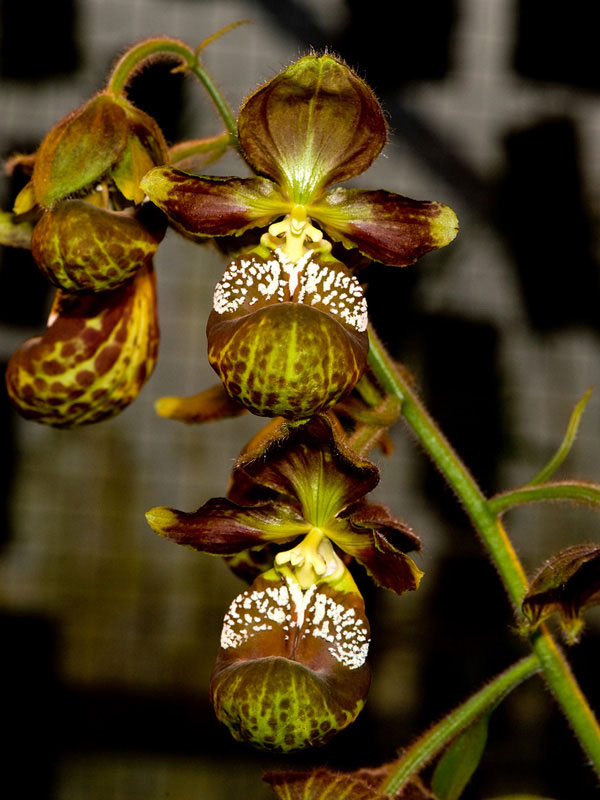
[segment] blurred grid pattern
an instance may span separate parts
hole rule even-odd
[[[361,40],[358,4],[341,0],[279,3],[212,0],[83,0],[64,7],[74,24],[78,69],[33,81],[5,73],[0,85],[1,155],[36,144],[52,124],[100,88],[110,63],[129,43],[161,32],[193,44],[237,19],[254,21],[211,44],[203,60],[236,108],[246,94],[310,48],[330,41],[366,78],[376,74],[393,133],[383,158],[355,183],[448,202],[458,213],[462,231],[456,243],[403,272],[375,269],[369,280],[374,319],[395,354],[413,371],[435,413],[488,491],[496,491],[532,477],[559,443],[573,405],[599,377],[598,325],[571,310],[564,320],[539,322],[543,300],[575,280],[577,265],[568,260],[544,282],[544,264],[537,266],[537,295],[525,292],[512,220],[504,214],[522,175],[512,175],[508,139],[551,120],[567,120],[575,132],[583,208],[589,218],[592,273],[597,284],[600,116],[597,88],[534,78],[514,69],[521,5],[507,0],[463,0],[448,4],[447,67],[430,78],[417,62],[408,82],[385,65],[401,58],[402,36],[390,55],[370,34]],[[164,394],[189,394],[215,383],[205,357],[204,327],[214,286],[225,266],[221,257],[169,233],[157,258],[162,339],[158,368],[136,403],[116,419],[88,429],[61,432],[9,417],[13,452],[7,528],[0,560],[0,612],[7,621],[22,620],[23,627],[8,625],[6,674],[10,677],[27,665],[15,685],[32,726],[38,709],[50,709],[35,742],[62,720],[73,728],[50,749],[37,796],[60,799],[266,797],[253,757],[231,743],[213,721],[205,696],[224,611],[241,586],[220,563],[156,538],[145,524],[143,512],[156,504],[191,509],[224,492],[235,454],[262,423],[248,416],[204,428],[190,428],[154,417],[153,401]],[[470,582],[473,593],[496,579],[485,571],[480,580],[469,567],[478,550],[464,517],[451,511],[413,442],[398,427],[391,459],[376,458],[385,472],[376,496],[409,522],[426,543],[419,565],[428,573],[420,592],[408,598],[372,595],[374,684],[365,718],[329,758],[343,762],[343,748],[362,747],[366,761],[382,750],[387,758],[424,722],[423,693],[437,716],[465,694],[452,670],[471,688],[511,661],[509,652],[486,653],[485,617],[471,622],[477,657],[456,655],[446,674],[423,686],[432,662],[446,660],[457,642],[446,642],[431,620],[445,603],[441,587],[454,588],[446,566]],[[552,509],[516,511],[509,520],[514,540],[529,570],[567,543],[598,537],[593,514]],[[564,198],[548,193],[555,162],[550,159],[545,193],[518,197],[522,233],[546,252],[560,232]],[[591,397],[567,474],[600,479],[600,396]],[[529,709],[539,741],[511,758],[536,762],[544,745],[545,699],[528,686],[518,703],[507,702],[504,721],[532,733]],[[220,127],[198,84],[186,79],[179,122],[185,136],[214,134]],[[41,324],[0,322],[0,356],[6,360],[18,342],[42,328]],[[469,591],[457,600],[455,625],[469,629]],[[503,627],[510,620],[502,593],[491,601]],[[40,696],[30,690],[45,668],[53,682]],[[495,755],[498,772],[512,761],[499,744]],[[428,52],[417,28],[410,52]],[[221,174],[240,171],[234,160],[218,167]],[[6,259],[0,277],[8,282],[13,268]],[[217,750],[224,743],[236,766]],[[557,164],[568,154],[550,149]],[[485,790],[496,788],[493,771]],[[43,657],[30,663],[38,646]]]

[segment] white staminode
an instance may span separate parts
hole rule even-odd
[[[362,287],[355,277],[329,264],[313,261],[311,251],[306,253],[294,264],[281,249],[276,249],[272,258],[265,260],[249,255],[231,262],[214,292],[213,307],[218,314],[233,313],[246,302],[250,307],[260,300],[279,302],[294,301],[308,305],[323,304],[331,314],[338,317],[346,324],[362,332],[368,327],[367,306]]]
[[[356,614],[355,610],[337,602],[314,584],[303,591],[294,578],[284,574],[280,583],[259,591],[251,588],[238,596],[232,603],[224,619],[220,644],[223,649],[237,649],[262,632],[279,628],[284,641],[288,641],[292,632],[296,631],[301,640],[310,637],[321,639],[328,643],[328,652],[341,664],[351,670],[361,667],[366,661],[370,641],[366,621]]]

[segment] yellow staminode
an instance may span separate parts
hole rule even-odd
[[[337,573],[342,574],[345,570],[345,566],[334,550],[330,541],[322,530],[317,527],[313,527],[297,546],[288,551],[278,553],[275,559],[275,565],[278,570],[289,564],[303,591],[307,589],[318,581],[324,578],[335,580]]]
[[[267,235],[262,237],[261,243],[269,247],[276,247],[283,251],[292,263],[296,263],[305,255],[309,248],[307,241],[313,244],[320,244],[329,250],[331,245],[323,239],[323,235],[321,231],[313,226],[303,205],[295,205],[289,214],[281,221],[273,224],[269,227]]]

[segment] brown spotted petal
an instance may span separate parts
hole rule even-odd
[[[70,427],[99,421],[117,414],[134,400],[154,368],[157,354],[158,332],[154,273],[151,267],[143,267],[131,282],[110,293],[91,295],[67,295],[59,292],[44,335],[27,341],[16,350],[9,362],[6,374],[8,392],[16,408],[24,417],[58,427]]]
[[[285,543],[306,532],[310,527],[293,508],[278,502],[264,503],[254,506],[242,507],[225,498],[213,498],[195,512],[189,513],[165,507],[156,507],[145,514],[151,528],[160,535],[175,542],[205,553],[222,556],[234,555],[246,549],[264,545],[270,542]]]
[[[116,288],[131,278],[136,271],[150,263],[165,232],[164,216],[160,221],[155,217],[161,213],[151,206],[135,211],[114,212],[102,209],[82,200],[66,200],[58,203],[44,214],[35,227],[32,238],[32,254],[39,268],[53,284],[68,292],[98,292]]]
[[[589,607],[600,604],[600,545],[592,544],[582,544],[567,548],[552,556],[533,579],[522,605],[523,612],[530,623],[534,626],[555,612],[559,614],[561,624],[570,642],[577,641],[583,626],[582,613]]]
[[[294,264],[279,250],[272,252],[260,246],[233,260],[215,290],[213,308],[207,323],[208,358],[229,394],[257,415],[298,419],[307,418],[328,408],[352,390],[366,369],[368,348],[367,309],[362,288],[356,279],[344,265],[329,255],[308,253]]]
[[[240,110],[238,126],[240,141],[249,163],[257,172],[268,176],[285,188],[288,200],[304,205],[330,185],[344,181],[363,172],[378,155],[386,141],[387,131],[384,116],[377,100],[367,85],[339,59],[327,54],[322,56],[308,56],[301,59],[254,92],[245,102]]]
[[[367,191],[337,187],[307,208],[307,213],[318,221],[328,236],[335,241],[341,242],[348,248],[357,247],[362,254],[388,265],[403,266],[410,264],[432,250],[446,246],[454,239],[458,231],[458,220],[452,209],[441,203],[430,201],[417,201],[385,190]]]
[[[149,171],[144,177],[140,185],[151,201],[167,215],[175,228],[190,238],[200,238],[212,236],[239,235],[251,227],[265,227],[278,217],[288,212],[292,205],[283,198],[275,183],[263,178],[228,178],[195,176],[173,167],[158,167]]]
[[[348,572],[343,567],[343,575],[328,583],[326,579],[303,590],[288,570],[283,576],[273,569],[259,577],[250,588],[236,598],[225,617],[221,638],[221,647],[211,679],[211,698],[218,718],[228,727],[234,738],[264,749],[285,752],[324,744],[337,732],[352,722],[363,707],[370,682],[370,672],[366,660],[371,636],[362,598]]]

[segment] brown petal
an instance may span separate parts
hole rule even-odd
[[[158,167],[149,171],[139,185],[154,204],[166,213],[175,228],[188,237],[199,238],[210,236],[238,235],[251,227],[265,227],[272,221],[290,210],[290,204],[284,200],[274,183],[262,178],[237,178],[203,177],[189,174],[173,167]]]
[[[199,551],[215,555],[233,555],[243,550],[271,542],[288,542],[307,531],[310,526],[290,507],[279,502],[264,503],[253,507],[241,507],[225,498],[213,498],[195,512],[189,513],[166,507],[157,507],[147,512],[146,518],[151,528],[160,535],[175,542]]]
[[[268,176],[285,188],[287,199],[303,205],[319,194],[329,185],[343,181],[362,173],[376,158],[386,141],[387,131],[384,116],[377,100],[371,90],[353,71],[337,58],[327,54],[322,56],[307,56],[289,67],[253,93],[244,103],[239,114],[239,137],[248,161],[257,172]]]
[[[158,332],[154,273],[150,266],[139,271],[133,281],[109,293],[92,295],[68,295],[58,292],[45,335],[27,341],[16,350],[9,362],[6,375],[8,393],[17,409],[24,417],[58,427],[68,427],[95,422],[115,415],[133,401],[152,372],[156,361],[158,342]]]
[[[399,595],[407,591],[416,590],[419,586],[423,573],[409,557],[394,547],[384,534],[376,530],[368,534],[364,527],[358,536],[350,530],[339,533],[330,530],[326,532],[339,548],[349,555],[353,557],[364,567],[377,584],[393,591]]]
[[[383,190],[367,191],[337,187],[306,209],[307,213],[319,222],[329,237],[349,248],[356,247],[365,255],[374,260],[393,266],[404,266],[412,263],[428,252],[447,245],[454,239],[458,231],[458,221],[452,209],[441,203],[430,201],[418,201]]]

